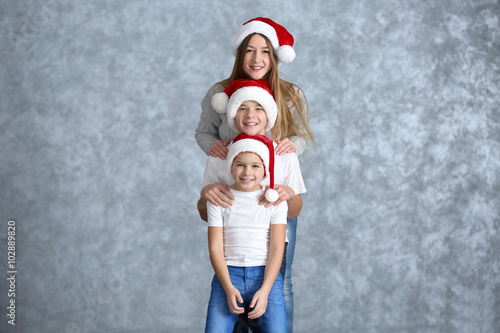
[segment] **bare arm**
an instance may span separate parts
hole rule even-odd
[[[265,270],[263,283],[260,289],[255,293],[249,308],[254,308],[249,314],[249,319],[254,319],[259,317],[264,314],[267,308],[267,302],[269,293],[278,275],[282,262],[285,243],[286,229],[286,224],[275,224],[271,226],[270,238],[269,255]]]
[[[200,217],[203,221],[208,222],[207,209],[207,202],[200,198],[197,203],[197,207]]]
[[[293,197],[287,201],[288,203],[288,212],[287,217],[288,219],[292,219],[298,217],[301,211],[302,207],[302,201],[301,196],[302,195],[298,194]]]
[[[223,246],[223,227],[208,227],[208,240],[210,256],[210,259],[216,275],[225,291],[229,308],[232,313],[239,314],[244,313],[244,308],[237,305],[237,301],[243,303],[241,295],[237,288],[234,287],[231,282],[226,262],[225,262]]]

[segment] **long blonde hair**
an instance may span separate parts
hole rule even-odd
[[[304,95],[299,87],[292,83],[286,81],[279,78],[278,65],[272,45],[266,36],[259,34],[265,39],[269,49],[271,62],[271,69],[263,78],[269,82],[269,86],[274,96],[278,109],[278,113],[276,121],[271,134],[273,140],[288,138],[292,136],[297,136],[315,145],[313,135],[309,125],[309,115],[307,102]],[[230,77],[220,82],[225,88],[234,80],[242,78],[248,78],[243,68],[243,62],[246,50],[250,40],[255,33],[246,37],[242,42],[238,49],[232,72]],[[295,117],[292,113],[292,109],[295,109]]]

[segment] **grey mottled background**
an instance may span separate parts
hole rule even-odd
[[[206,229],[195,208],[206,157],[193,140],[200,112],[200,101],[211,84],[228,76],[233,64],[229,41],[242,22],[257,16],[269,16],[287,27],[296,38],[297,60],[280,68],[282,77],[303,87],[310,105],[311,123],[317,142],[317,152],[300,158],[308,191],[300,218],[294,272],[296,299],[295,332],[500,332],[500,106],[500,6],[497,0],[303,1],[270,2],[264,1],[71,1],[67,0],[0,1],[0,278],[0,332],[202,332],[213,271],[207,255]],[[7,325],[7,220],[17,221],[17,326]]]

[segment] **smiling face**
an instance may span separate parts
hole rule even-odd
[[[239,131],[245,134],[250,135],[265,135],[265,130],[267,123],[267,116],[266,112],[262,106],[258,103],[254,101],[244,101],[240,106],[237,111],[235,118],[235,124]]]
[[[234,160],[231,169],[231,173],[235,182],[231,187],[236,190],[245,192],[258,191],[261,187],[260,183],[264,177],[265,173],[265,169],[262,161],[258,155],[254,153],[239,153]]]
[[[262,79],[270,71],[271,67],[271,57],[269,48],[268,44],[266,40],[261,34],[256,34],[251,37],[245,51],[245,54],[243,60],[243,69],[247,77],[255,80]]]

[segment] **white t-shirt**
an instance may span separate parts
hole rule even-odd
[[[224,208],[221,206],[216,206],[207,201],[208,227],[223,227],[224,241],[224,255],[227,265],[240,267],[263,266],[267,264],[269,250],[270,234],[270,229],[272,224],[286,224],[288,207],[286,202],[267,208],[263,205],[259,205],[258,199],[264,191],[264,188],[253,192],[243,192],[232,189],[230,190],[236,199],[231,206]]]
[[[288,153],[282,156],[276,155],[275,159],[274,184],[290,186],[296,195],[306,193],[306,188],[301,174],[299,161],[296,153]],[[230,185],[234,184],[234,180],[228,170],[227,161],[217,157],[209,156],[207,159],[202,187],[211,184],[221,183]],[[261,183],[264,187],[269,184],[269,176],[266,176]]]

